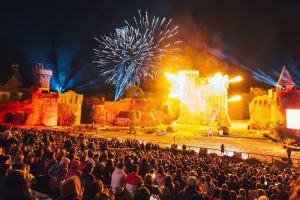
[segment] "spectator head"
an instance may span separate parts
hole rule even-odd
[[[123,169],[124,167],[124,166],[123,162],[119,162],[117,166],[118,169]]]
[[[266,196],[264,195],[262,196],[261,196],[257,199],[260,200],[268,200],[270,199]]]
[[[106,167],[110,168],[114,167],[114,163],[112,159],[108,159],[106,162]]]
[[[103,188],[104,189],[102,181],[98,180],[95,180],[93,181],[84,188],[83,199],[84,200],[94,199],[97,194],[103,192]]]
[[[174,189],[174,187],[173,178],[169,175],[167,175],[165,181],[164,185],[166,188],[170,188]]]
[[[139,188],[136,192],[134,196],[134,200],[140,200],[144,199],[142,200],[146,199],[144,200],[150,199],[151,194],[149,190],[145,187],[140,187],[142,188]]]
[[[275,188],[274,185],[271,189],[271,193],[274,194],[278,193],[277,192],[276,186]]]
[[[49,151],[47,154],[47,158],[50,159],[54,159],[55,157],[55,152],[53,151]]]
[[[263,196],[267,195],[266,194],[264,190],[262,189],[258,189],[257,192],[258,197]]]
[[[206,175],[205,178],[206,182],[209,183],[211,182],[211,176],[210,175]]]
[[[230,191],[230,196],[231,200],[236,200],[237,199],[237,195],[235,191],[233,190]]]
[[[132,167],[132,172],[138,173],[139,171],[139,166],[136,164],[135,163]]]
[[[256,183],[256,189],[263,189],[263,185],[260,183]]]
[[[188,177],[188,178],[186,182],[188,188],[195,188],[196,190],[197,185],[197,181],[196,177],[192,176]]]
[[[247,194],[245,189],[241,188],[239,190],[239,195],[246,197]]]
[[[223,190],[222,188],[220,195],[220,200],[230,200],[230,192],[227,190]]]
[[[159,166],[157,173],[162,174],[162,175],[165,174],[164,168],[161,166]]]
[[[10,130],[6,130],[4,133],[4,139],[8,140],[9,139],[12,137],[11,131]]]
[[[222,184],[222,190],[228,190],[228,187],[226,183]]]
[[[144,180],[144,184],[147,186],[151,186],[153,183],[153,176],[150,174],[146,174]]]
[[[71,168],[74,169],[80,169],[80,164],[81,166],[80,161],[76,160],[75,160],[71,163]]]
[[[0,189],[0,195],[1,199],[20,199],[29,200],[34,199],[34,198],[30,191],[29,184],[25,177],[24,173],[18,170],[13,170],[8,173],[6,177],[5,177],[1,180]]]
[[[277,186],[277,187],[279,191],[283,191],[284,189],[284,187],[282,183],[279,183]]]
[[[63,157],[60,162],[60,163],[63,167],[68,169],[69,167],[70,161],[71,163],[70,159],[69,159],[65,157]]]
[[[213,197],[214,198],[219,199],[220,198],[220,194],[221,192],[219,188],[218,187],[214,190]]]
[[[92,173],[93,171],[94,166],[93,165],[92,163],[88,162],[84,168],[83,171],[87,173]]]
[[[72,176],[63,183],[61,187],[61,194],[63,198],[74,196],[81,197],[82,193],[81,185],[80,183],[80,179],[76,176]]]
[[[64,179],[67,172],[67,170],[65,167],[60,164],[54,164],[49,168],[48,173],[49,175],[57,180],[62,180]]]

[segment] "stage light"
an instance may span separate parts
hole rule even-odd
[[[299,115],[300,117],[300,109],[286,109],[286,116],[287,124],[287,128],[300,130]]]
[[[228,102],[234,102],[242,100],[242,97],[240,95],[236,95],[228,99]]]

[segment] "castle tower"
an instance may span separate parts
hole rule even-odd
[[[19,72],[19,68],[18,64],[12,64],[10,67],[12,74],[10,78],[5,84],[5,86],[16,88],[21,87],[22,85],[22,80]]]
[[[34,90],[36,90],[42,92],[49,92],[50,88],[50,82],[52,75],[52,71],[53,70],[44,68],[44,67],[43,63],[37,63],[37,64],[33,69],[34,86]]]
[[[180,123],[198,124],[199,122],[199,116],[198,118],[199,112],[198,105],[199,97],[198,97],[196,92],[198,87],[197,82],[199,78],[199,71],[195,70],[182,70],[178,72],[178,78],[182,80],[183,88],[183,92],[180,97],[180,113],[177,122]]]
[[[183,70],[178,72],[178,78],[183,86],[182,93],[180,96],[180,111],[179,116],[177,120],[178,123],[191,124],[207,124],[216,122],[223,125],[230,125],[230,119],[228,114],[227,97],[228,83],[229,83],[227,75],[216,74],[214,77],[199,77],[199,71],[195,70]]]

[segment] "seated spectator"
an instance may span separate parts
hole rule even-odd
[[[82,173],[80,169],[80,161],[76,160],[74,160],[71,164],[71,166],[68,171],[66,175],[66,179],[67,179],[75,175],[79,177],[79,175],[80,177]]]
[[[59,164],[55,164],[51,166],[48,172],[49,176],[50,176],[49,185],[49,189],[51,194],[56,197],[60,195],[60,191],[61,187],[65,180],[65,176],[68,170],[61,165]]]
[[[32,193],[29,187],[29,183],[26,179],[24,173],[18,170],[13,170],[8,173],[0,182],[0,199],[7,200],[14,200],[12,199],[21,200],[34,200],[36,199]]]
[[[82,200],[89,200],[94,199],[97,195],[98,194],[102,193],[104,189],[102,181],[98,180],[95,180],[91,182],[85,187],[83,194],[83,196]]]
[[[185,189],[180,192],[179,193],[177,196],[177,200],[195,200],[193,199],[202,200],[202,199],[204,200],[204,196],[198,191],[197,190],[197,181],[196,177],[192,177],[194,176],[187,178],[187,185]]]
[[[61,198],[60,196],[59,200],[81,200],[82,196],[82,191],[80,183],[80,178],[79,180],[78,176],[74,176],[70,177],[62,184],[61,189]]]
[[[150,194],[149,190],[145,187],[142,187],[138,189],[135,193],[133,200],[150,200]]]

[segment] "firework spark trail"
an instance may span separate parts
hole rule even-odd
[[[133,24],[125,20],[125,26],[122,28],[117,28],[113,33],[95,38],[98,43],[98,48],[93,50],[94,51],[99,60],[94,61],[100,69],[100,75],[106,78],[105,82],[116,86],[115,101],[123,94],[124,90],[133,85],[138,85],[143,81],[156,78],[163,69],[162,62],[167,58],[171,61],[176,61],[177,57],[173,54],[180,49],[176,46],[181,42],[179,41],[170,42],[178,32],[178,26],[172,27],[172,20],[167,20],[164,18],[154,17],[150,20],[146,11],[145,14],[138,11],[138,17],[133,17]]]

